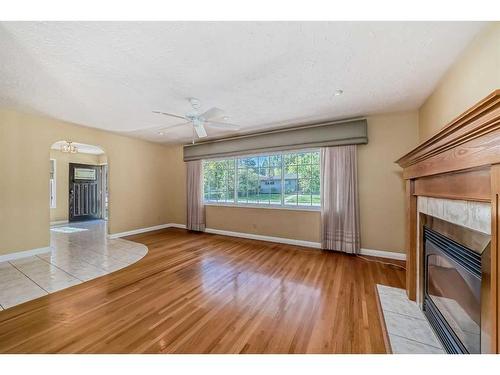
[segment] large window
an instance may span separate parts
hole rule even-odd
[[[224,160],[204,160],[204,199],[206,203],[218,203],[231,204],[300,207],[320,207],[320,176],[319,151],[310,151],[292,152],[223,159]]]

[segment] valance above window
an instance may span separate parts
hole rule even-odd
[[[364,144],[368,143],[367,130],[367,123],[366,118],[306,125],[293,128],[280,129],[203,142],[184,146],[184,161],[216,158],[266,152],[323,147],[345,145]]]

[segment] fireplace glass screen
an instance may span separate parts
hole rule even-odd
[[[435,306],[446,322],[465,348],[470,353],[480,353],[480,328],[481,306],[480,301],[481,279],[471,274],[447,256],[440,254],[433,244],[427,245],[435,251],[427,256],[428,268],[427,294]]]

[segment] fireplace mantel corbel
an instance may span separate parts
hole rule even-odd
[[[496,90],[451,122],[441,130],[396,161],[402,168],[406,186],[406,247],[407,263],[406,286],[408,296],[412,301],[417,299],[417,250],[418,242],[417,196],[484,202],[491,203],[491,323],[492,353],[498,353],[500,349],[500,335],[499,330],[500,312],[499,308],[500,294],[498,271],[500,267],[499,250],[500,217],[500,90]]]

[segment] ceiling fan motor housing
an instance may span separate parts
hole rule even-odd
[[[191,105],[193,109],[199,109],[201,106],[201,101],[199,99],[195,98],[190,98],[189,100]]]

